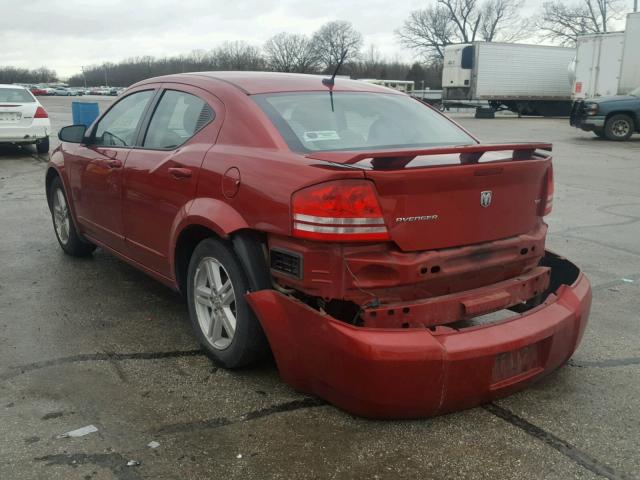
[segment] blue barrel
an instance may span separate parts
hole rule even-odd
[[[99,107],[98,103],[94,102],[86,102],[72,101],[72,112],[73,124],[83,124],[88,127],[94,122],[99,115]]]

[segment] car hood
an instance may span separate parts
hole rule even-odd
[[[640,101],[640,97],[629,95],[617,95],[613,96],[606,96],[594,98],[589,98],[585,100],[585,102],[592,103],[596,103],[598,104],[611,102],[628,101]]]

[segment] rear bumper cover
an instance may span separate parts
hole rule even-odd
[[[34,125],[27,127],[4,127],[0,128],[0,143],[33,143],[40,139],[48,137],[50,129],[50,126],[46,125]]]
[[[544,259],[552,268],[550,293],[542,304],[526,312],[500,322],[458,330],[445,327],[400,329],[365,328],[352,326],[321,313],[296,300],[272,290],[263,290],[247,294],[247,299],[256,313],[268,337],[282,379],[297,390],[314,394],[353,414],[375,418],[411,418],[431,416],[473,407],[513,393],[554,370],[567,361],[579,344],[587,322],[591,301],[591,290],[587,278],[567,260],[548,252]],[[523,359],[516,362],[521,367],[510,369],[514,358]]]

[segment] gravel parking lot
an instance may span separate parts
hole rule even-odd
[[[187,310],[179,296],[131,267],[100,250],[86,260],[64,256],[55,239],[43,189],[46,160],[30,149],[0,147],[0,428],[0,479],[103,479],[284,478],[479,478],[493,479],[640,478],[640,156],[640,135],[625,143],[608,142],[570,127],[566,119],[499,117],[493,120],[477,120],[466,114],[452,114],[464,126],[486,141],[553,141],[556,189],[547,247],[574,260],[588,275],[595,290],[590,322],[581,346],[568,364],[530,389],[484,407],[431,419],[411,421],[370,421],[349,415],[314,398],[298,394],[280,381],[274,363],[239,371],[218,370],[199,350],[190,331]],[[71,122],[71,97],[45,97],[40,100],[51,115],[54,131]],[[56,438],[59,434],[91,424],[99,431],[80,438]],[[84,98],[99,101],[102,111],[113,98]],[[147,446],[152,440],[160,444],[156,449]],[[141,465],[126,467],[130,459]]]

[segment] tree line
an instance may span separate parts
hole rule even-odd
[[[414,80],[418,85],[435,88],[440,86],[441,66],[417,62],[411,63],[385,59],[374,45],[363,51],[363,37],[348,21],[332,21],[327,23],[311,36],[282,32],[268,39],[261,48],[241,41],[226,42],[211,50],[195,50],[187,54],[157,58],[148,56],[130,58],[117,63],[110,63],[84,68],[83,72],[72,76],[67,82],[72,86],[95,85],[127,86],[146,78],[175,73],[223,70],[248,70],[322,74],[333,72],[343,53],[346,52],[345,62],[338,73],[356,78],[373,78],[403,80]]]
[[[0,66],[0,84],[5,84],[22,83],[29,84],[53,82],[58,81],[57,73],[53,70],[43,67],[36,69],[17,68],[9,66],[5,67]]]
[[[526,18],[522,12],[523,0],[433,0],[429,6],[412,12],[395,34],[401,45],[414,51],[420,60],[412,63],[385,59],[374,45],[363,51],[363,37],[349,21],[330,21],[310,36],[282,32],[270,38],[261,47],[240,41],[227,42],[211,50],[194,50],[188,54],[160,57],[145,56],[126,59],[120,62],[89,66],[69,78],[68,83],[73,86],[93,86],[98,85],[127,86],[146,78],[175,73],[217,70],[250,70],[324,74],[331,73],[342,56],[346,52],[345,62],[339,73],[356,78],[372,78],[416,81],[417,87],[439,88],[445,47],[452,44],[478,41],[503,41],[510,42],[536,39],[562,45],[574,45],[579,34],[608,32],[614,22],[621,20],[630,7],[629,0],[547,0],[533,18]],[[56,73],[46,68],[31,70],[0,66],[0,83],[40,83],[58,80]]]

